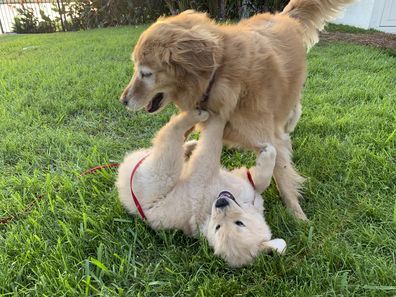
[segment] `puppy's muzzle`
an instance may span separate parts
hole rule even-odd
[[[226,191],[222,191],[218,196],[218,199],[216,200],[215,207],[221,209],[225,208],[225,207],[229,206],[230,202],[229,201],[230,199],[234,201],[238,204],[235,199],[235,198],[230,192]]]
[[[222,209],[228,206],[229,204],[228,200],[225,198],[221,198],[217,199],[217,200],[215,204],[215,207],[218,208]]]

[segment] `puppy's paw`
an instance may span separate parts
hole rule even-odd
[[[263,143],[258,146],[259,153],[263,153],[272,151],[273,149],[275,152],[275,149],[271,143]]]
[[[276,238],[278,239],[274,239],[267,242],[269,243],[267,243],[273,250],[274,251],[281,255],[285,254],[286,249],[287,245],[285,241],[286,240],[284,240],[280,238]]]
[[[209,114],[207,111],[200,109],[196,109],[189,111],[186,116],[190,118],[190,120],[191,120],[196,123],[200,122],[204,122],[205,121],[209,118]]]
[[[259,154],[256,161],[256,165],[259,166],[267,166],[275,161],[276,155],[277,154],[276,151],[275,147],[269,143],[264,143],[266,144],[261,145],[259,149]]]

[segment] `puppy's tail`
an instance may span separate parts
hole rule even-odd
[[[356,0],[291,0],[281,13],[286,14],[293,18],[297,19],[304,27],[304,42],[307,49],[308,50],[316,43],[318,42],[319,38],[318,32],[322,30],[326,22],[331,20],[336,17],[341,10],[347,5],[355,1]]]

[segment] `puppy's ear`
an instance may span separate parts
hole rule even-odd
[[[279,239],[275,239],[267,241],[263,241],[260,245],[260,250],[261,250],[267,253],[277,252],[277,253],[282,255],[285,253],[286,249],[286,243],[283,239],[277,238]]]
[[[168,59],[169,63],[174,69],[178,75],[184,75],[188,74],[196,76],[209,76],[217,67],[217,63],[216,59],[219,55],[220,48],[218,39],[211,33],[197,26],[190,29],[178,28],[175,32],[175,40],[166,51],[169,53],[164,53],[164,59]]]

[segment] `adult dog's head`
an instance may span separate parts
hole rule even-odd
[[[182,110],[190,110],[198,104],[206,90],[213,74],[221,57],[221,41],[216,33],[216,25],[204,14],[191,11],[186,11],[177,16],[158,19],[156,23],[149,27],[140,37],[131,56],[134,63],[134,73],[131,80],[121,95],[120,101],[130,110],[137,110],[144,107],[150,113],[159,111],[172,101]]]
[[[281,253],[285,250],[285,244],[283,240],[279,239],[271,241],[271,232],[263,216],[262,198],[255,192],[255,203],[242,203],[229,192],[223,191],[214,203],[212,207],[211,217],[207,223],[207,237],[209,242],[213,247],[216,255],[220,256],[233,266],[241,266],[250,263],[257,255],[263,251],[269,251],[274,250]]]

